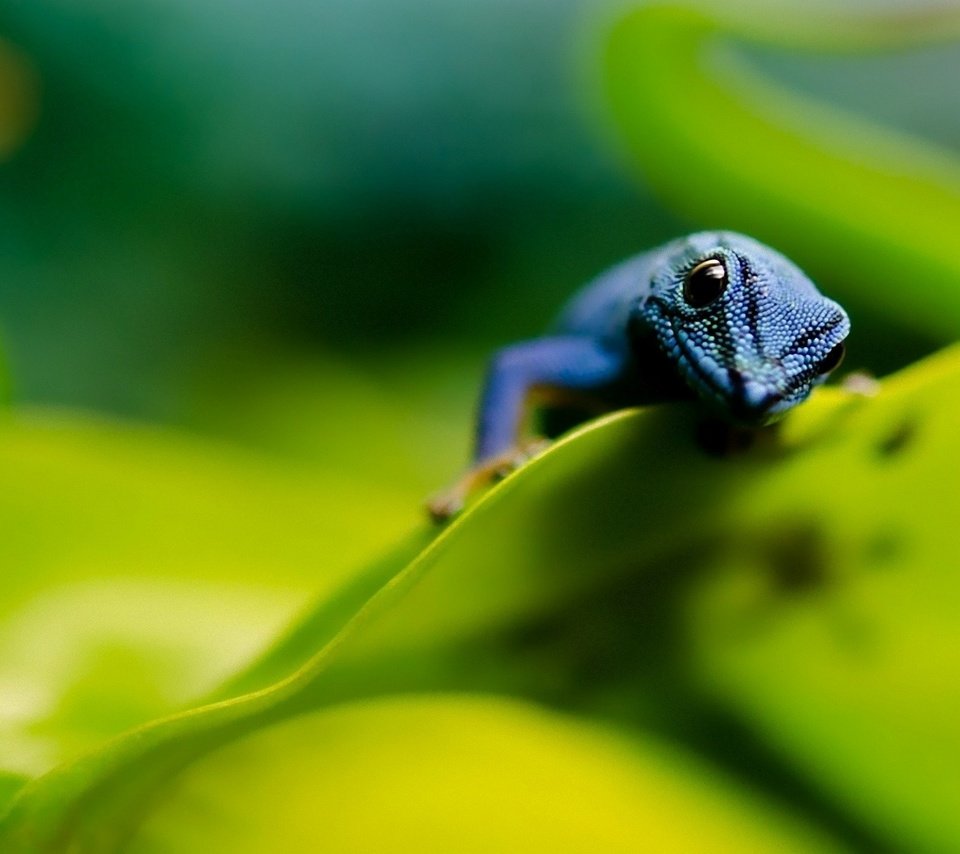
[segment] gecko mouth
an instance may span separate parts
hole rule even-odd
[[[784,393],[761,383],[747,379],[741,371],[731,368],[726,372],[729,385],[720,383],[714,376],[702,368],[687,344],[671,321],[674,340],[684,357],[684,362],[694,387],[700,386],[701,396],[709,400],[711,394],[718,400],[724,401],[729,415],[734,421],[747,425],[764,425],[776,420],[783,408],[779,406],[786,399]]]

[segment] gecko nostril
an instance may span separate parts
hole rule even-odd
[[[733,368],[728,368],[727,372],[729,380],[736,394],[741,394],[744,387],[744,377],[742,372]]]
[[[785,399],[783,394],[775,392],[770,392],[762,405],[764,409],[768,409],[781,402]]]

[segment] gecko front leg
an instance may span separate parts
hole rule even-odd
[[[518,440],[529,395],[533,389],[594,393],[606,407],[658,403],[685,397],[698,397],[705,414],[739,428],[757,429],[774,423],[802,401],[840,365],[851,323],[842,307],[821,294],[803,272],[781,254],[744,235],[724,231],[696,233],[620,263],[585,286],[564,308],[555,324],[559,334],[502,350],[492,363],[480,406],[474,467],[457,485],[430,504],[436,518],[445,518],[458,510],[469,492],[530,454]]]
[[[473,467],[451,487],[427,502],[431,517],[440,522],[457,513],[471,493],[525,461],[544,446],[543,441],[522,441],[521,435],[529,399],[533,390],[548,394],[552,390],[566,392],[596,389],[610,384],[621,376],[627,366],[627,357],[606,347],[597,339],[573,335],[541,338],[511,346],[499,351],[490,363],[479,407]]]

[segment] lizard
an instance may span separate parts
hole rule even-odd
[[[543,441],[524,441],[521,436],[529,401],[537,393],[547,405],[562,402],[565,396],[588,395],[600,411],[687,398],[698,399],[703,409],[733,425],[751,428],[772,424],[807,397],[842,361],[850,323],[846,312],[838,303],[822,295],[812,281],[792,262],[773,249],[745,235],[727,231],[697,232],[630,258],[601,274],[573,296],[546,335],[500,349],[491,359],[479,403],[472,468],[449,489],[429,500],[428,509],[434,520],[443,521],[458,512],[471,492],[528,459],[543,446]]]

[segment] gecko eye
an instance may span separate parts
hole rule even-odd
[[[683,287],[683,295],[686,302],[691,308],[702,308],[713,302],[722,295],[728,284],[727,272],[722,262],[716,259],[708,259],[696,265],[686,276]]]
[[[845,353],[845,344],[842,341],[832,348],[823,360],[817,365],[817,375],[824,375],[832,371],[840,365],[843,360]]]

